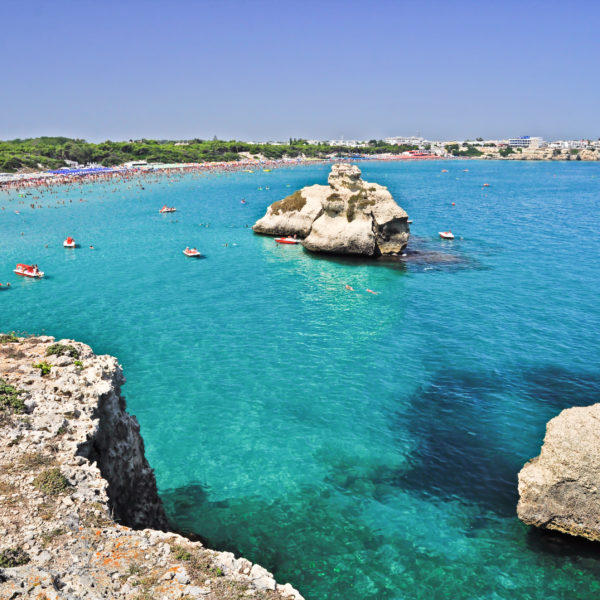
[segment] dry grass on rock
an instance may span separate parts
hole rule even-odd
[[[272,204],[271,209],[272,214],[277,215],[284,213],[301,211],[306,203],[306,199],[302,195],[300,189],[287,197]]]

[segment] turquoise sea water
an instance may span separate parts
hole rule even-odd
[[[247,229],[273,201],[306,184],[325,183],[329,166],[311,166],[252,173],[189,175],[134,183],[86,185],[44,193],[38,201],[45,208],[30,210],[31,197],[0,193],[0,279],[13,287],[0,290],[0,328],[81,339],[99,352],[117,355],[125,369],[127,405],[141,423],[148,458],[174,525],[198,533],[213,547],[232,550],[272,570],[281,582],[289,581],[310,600],[528,598],[596,598],[600,592],[600,554],[594,545],[541,535],[516,520],[516,475],[525,461],[538,454],[547,421],[565,407],[600,402],[600,306],[598,299],[600,268],[600,165],[592,163],[456,162],[360,163],[364,178],[386,185],[414,221],[410,247],[421,252],[399,265],[317,258],[298,247],[283,247]],[[18,279],[11,270],[20,261],[38,263],[48,276],[42,281]],[[201,260],[185,259],[181,250],[195,244],[207,257]],[[66,235],[73,235],[82,247],[70,252],[60,246]],[[450,228],[457,235],[454,242],[439,241],[436,232]],[[178,213],[162,216],[156,212],[164,203],[176,205]]]

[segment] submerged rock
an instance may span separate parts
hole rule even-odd
[[[399,254],[406,247],[410,234],[407,213],[399,207],[386,187],[361,180],[361,170],[355,165],[335,164],[328,178],[329,186],[319,185],[308,186],[286,198],[272,204],[264,217],[257,221],[253,228],[256,233],[286,236],[295,235],[302,239],[306,249],[315,252],[375,256]]]
[[[577,407],[564,410],[556,417],[549,421],[540,455],[527,463],[519,473],[519,500],[517,511],[519,518],[527,524],[546,529],[550,529],[595,541],[600,541],[600,403],[586,407]]]

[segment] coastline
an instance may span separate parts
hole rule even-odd
[[[310,158],[265,160],[264,161],[246,160],[223,162],[152,164],[142,167],[108,167],[100,170],[82,169],[80,173],[70,174],[51,173],[47,171],[40,171],[10,174],[0,174],[0,192],[20,191],[39,188],[48,188],[76,183],[108,182],[116,179],[125,180],[150,176],[167,176],[184,173],[220,173],[246,171],[253,172],[266,169],[271,170],[284,167],[323,164],[333,164],[339,162],[373,161],[382,162],[402,162],[454,160],[463,161],[488,161],[492,160],[505,161],[566,162],[600,162],[600,156],[583,154],[573,158],[568,154],[554,157],[551,153],[529,152],[501,156],[489,153],[481,156],[465,157],[441,156],[406,156],[402,155],[357,157],[335,157],[319,159]]]
[[[93,171],[89,169],[82,169],[83,173],[75,174],[58,174],[41,171],[26,173],[8,174],[0,176],[0,191],[17,191],[41,187],[51,187],[81,182],[106,182],[115,179],[128,179],[153,175],[159,175],[168,176],[173,174],[190,173],[215,173],[249,171],[253,172],[266,169],[270,170],[285,167],[346,162],[356,160],[351,158],[328,158],[326,159],[283,159],[259,161],[248,160],[225,162],[187,163],[172,164],[164,165],[160,164],[129,168],[123,167],[106,168],[101,170]],[[444,160],[444,157],[415,157],[397,155],[399,156],[370,158],[364,160],[396,162],[430,160]]]
[[[144,446],[135,417],[127,413],[120,388],[125,379],[115,357],[95,355],[89,346],[72,340],[56,340],[46,336],[26,338],[0,334],[0,444],[2,465],[0,483],[0,598],[43,597],[49,600],[64,598],[162,599],[201,598],[208,600],[230,600],[246,595],[262,600],[284,598],[303,599],[290,584],[280,585],[265,568],[227,552],[217,552],[169,530],[153,473],[144,456]],[[48,365],[46,374],[40,365]]]

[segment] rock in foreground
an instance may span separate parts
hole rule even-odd
[[[545,439],[539,456],[528,462],[519,473],[519,500],[517,511],[519,518],[527,524],[586,538],[595,541],[600,540],[600,403],[586,407],[576,407],[565,410],[548,422]]]
[[[88,346],[71,340],[56,342],[50,337],[26,338],[0,334],[0,599],[35,598],[49,600],[104,600],[181,599],[230,600],[249,597],[263,600],[302,599],[290,584],[279,585],[263,567],[227,552],[217,552],[170,531],[157,490],[154,475],[144,456],[144,447],[136,418],[126,412],[119,386],[125,381],[115,357],[95,355]]]
[[[311,251],[338,254],[350,254],[374,257],[384,255],[400,254],[407,245],[410,234],[407,213],[399,207],[386,187],[361,180],[361,170],[356,165],[334,164],[328,179],[329,186],[317,185],[307,186],[288,197],[272,204],[264,217],[257,221],[253,228],[255,232],[268,235],[291,236],[295,235],[303,240],[304,247]]]

